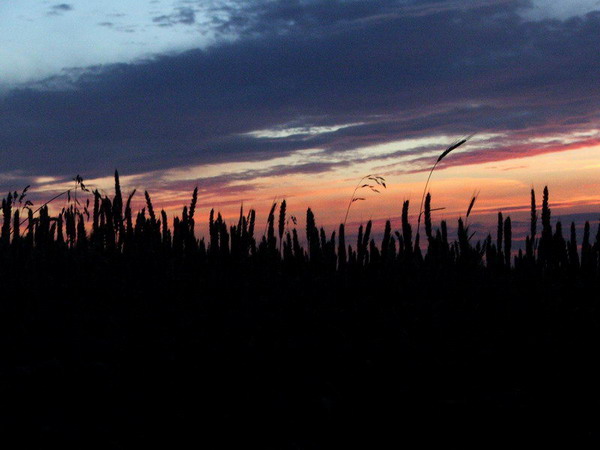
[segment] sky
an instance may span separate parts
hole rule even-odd
[[[194,186],[200,187],[199,212],[204,220],[211,206],[222,211],[226,218],[236,216],[241,203],[265,215],[271,202],[287,198],[288,210],[302,219],[308,206],[314,209],[319,224],[331,226],[342,221],[355,184],[367,173],[385,177],[387,189],[359,192],[366,200],[353,203],[348,222],[399,220],[402,201],[409,199],[416,217],[428,170],[442,150],[461,137],[474,135],[471,140],[448,156],[434,173],[430,186],[433,207],[442,208],[434,218],[453,220],[465,213],[472,195],[479,193],[470,221],[482,236],[491,227],[498,209],[510,214],[517,225],[527,217],[530,190],[548,186],[554,216],[580,225],[586,220],[598,222],[600,210],[600,0],[207,0],[47,1],[23,0],[0,2],[0,190],[19,190],[31,183],[31,196],[38,204],[68,186],[77,173],[90,185],[110,194],[113,170],[121,172],[124,190],[150,191],[157,206],[172,212],[188,201]]]

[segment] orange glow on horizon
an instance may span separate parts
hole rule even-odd
[[[125,198],[136,187],[137,193],[132,202],[134,212],[145,207],[144,190],[149,190],[156,211],[165,209],[171,221],[175,215],[180,215],[183,205],[189,204],[194,185],[200,188],[196,219],[199,237],[206,234],[208,215],[211,208],[218,210],[229,224],[236,224],[242,203],[246,212],[252,208],[257,210],[257,230],[260,234],[272,201],[280,202],[285,197],[288,207],[288,215],[297,216],[299,229],[303,229],[306,209],[311,207],[319,224],[331,230],[342,222],[354,188],[361,177],[378,169],[386,179],[387,189],[380,188],[379,195],[366,189],[356,193],[367,200],[352,203],[348,221],[351,226],[370,220],[381,222],[391,218],[394,227],[398,228],[403,200],[411,200],[411,219],[415,224],[427,174],[423,171],[403,173],[385,172],[381,166],[381,160],[363,159],[351,165],[334,168],[327,172],[277,176],[260,174],[253,179],[243,180],[243,174],[248,170],[255,170],[268,163],[252,163],[213,165],[208,172],[213,176],[230,173],[240,177],[238,181],[226,183],[226,187],[203,185],[203,167],[131,176],[121,176],[122,193]],[[587,213],[592,221],[600,215],[600,145],[596,144],[587,147],[543,153],[532,151],[533,155],[495,161],[452,166],[454,155],[449,155],[445,165],[434,172],[429,188],[432,195],[432,207],[446,209],[434,213],[434,221],[448,220],[449,224],[465,213],[472,195],[479,193],[469,222],[493,227],[498,210],[510,215],[516,220],[527,220],[530,200],[529,194],[531,187],[536,190],[538,206],[541,206],[542,188],[548,184],[550,191],[550,202],[554,217],[570,214]],[[39,177],[43,187],[32,187],[38,205],[55,193],[73,187],[73,183],[57,183],[50,177]],[[114,196],[114,181],[111,175],[103,178],[84,181],[90,188],[98,188],[104,195]],[[51,204],[51,212],[58,212],[66,203],[66,198],[62,198]],[[89,198],[93,204],[93,195],[79,192],[79,198]],[[395,170],[404,163],[392,162]]]

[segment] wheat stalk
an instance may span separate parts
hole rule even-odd
[[[350,209],[353,203],[357,201],[363,201],[367,199],[364,197],[356,197],[356,192],[360,189],[368,188],[372,191],[376,193],[381,193],[373,184],[367,183],[363,183],[364,180],[368,180],[373,182],[385,189],[387,188],[385,180],[383,177],[369,174],[361,178],[357,184],[352,194],[352,196],[349,202],[343,224],[346,224]]]
[[[430,180],[433,173],[438,164],[448,155],[453,151],[464,144],[474,136],[471,135],[456,141],[452,144],[441,153],[432,167],[429,173],[425,186],[422,197],[418,219],[417,234],[418,236],[419,232],[421,219],[425,197]]]

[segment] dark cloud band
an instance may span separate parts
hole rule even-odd
[[[510,132],[525,139],[543,133],[564,133],[596,127],[598,121],[600,54],[596,50],[600,37],[600,13],[563,21],[526,22],[516,13],[522,2],[491,1],[473,2],[406,2],[388,1],[358,2],[326,1],[301,2],[251,2],[234,10],[222,24],[222,30],[235,31],[238,39],[203,50],[194,50],[175,55],[159,55],[143,62],[88,68],[68,77],[55,77],[33,87],[16,89],[0,99],[0,172],[15,170],[41,175],[63,176],[81,172],[90,176],[105,175],[117,167],[128,174],[205,163],[267,160],[307,148],[319,148],[331,153],[418,136],[459,135],[475,132]],[[309,127],[352,123],[361,124],[322,134],[266,138],[246,133],[284,125]],[[156,23],[192,23],[195,16],[181,10]]]

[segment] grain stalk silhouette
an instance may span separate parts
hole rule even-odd
[[[385,188],[386,190],[387,186],[384,178],[377,175],[373,175],[369,174],[361,178],[357,184],[352,194],[350,201],[349,201],[344,219],[343,224],[346,225],[347,220],[351,207],[354,202],[367,200],[365,197],[357,197],[356,194],[360,189],[365,189],[367,188],[376,193],[380,193],[379,189],[376,188],[375,185]],[[368,180],[376,184],[366,183],[362,183],[366,180]]]
[[[171,411],[180,393],[193,395],[185,419],[201,421],[216,414],[222,423],[247,422],[250,409],[261,423],[282,414],[280,398],[292,399],[293,415],[330,419],[321,409],[329,402],[354,402],[377,414],[372,385],[378,383],[376,394],[384,393],[380,417],[387,421],[389,393],[419,414],[423,396],[405,392],[431,392],[430,374],[445,366],[454,368],[443,386],[450,386],[449,391],[436,390],[433,407],[446,398],[456,398],[461,382],[473,372],[472,355],[483,355],[496,366],[509,362],[511,372],[531,370],[548,385],[565,387],[559,396],[569,399],[555,410],[572,408],[572,386],[585,380],[586,369],[592,369],[598,315],[595,297],[599,283],[600,227],[595,240],[587,222],[579,259],[576,226],[571,224],[566,244],[559,224],[552,230],[548,192],[545,188],[542,221],[547,241],[541,253],[532,247],[532,259],[511,253],[516,242],[509,216],[498,216],[498,242],[489,233],[483,247],[471,241],[466,220],[472,216],[478,196],[473,194],[452,238],[444,220],[436,231],[430,192],[424,203],[424,223],[429,245],[423,258],[412,243],[415,238],[409,218],[409,201],[402,204],[402,228],[395,231],[388,219],[380,242],[372,221],[353,231],[342,224],[326,233],[310,208],[307,212],[307,245],[302,246],[286,201],[281,201],[278,223],[271,208],[263,244],[255,245],[256,211],[241,209],[228,228],[219,211],[197,208],[197,189],[172,218],[147,193],[141,211],[134,210],[131,192],[124,206],[125,234],[120,238],[118,213],[124,192],[116,178],[114,197],[94,190],[88,230],[84,225],[84,213],[70,206],[52,217],[43,205],[35,222],[30,208],[28,233],[8,235],[10,224],[22,220],[13,193],[3,201],[0,270],[3,276],[2,331],[12,346],[3,363],[9,401],[33,411],[37,421],[56,426],[56,421],[39,415],[56,402],[60,419],[66,410],[80,416],[88,402],[91,415],[112,428],[124,394],[127,409],[136,404],[136,423],[165,426],[173,419],[167,412],[165,425],[157,422],[156,410]],[[355,367],[371,357],[399,364],[372,364],[362,391],[327,364],[333,354],[335,368]],[[489,383],[478,383],[491,391],[469,389],[458,405],[495,402],[498,386],[505,387],[506,369]],[[210,241],[194,239],[193,223],[201,214],[210,217]],[[501,397],[493,407],[521,409],[529,394]],[[59,402],[45,394],[49,383],[74,389],[59,389]],[[537,215],[533,206],[529,240],[535,239]],[[64,429],[70,440],[77,420],[65,420]],[[152,402],[130,402],[131,395],[143,399],[152,388]],[[239,367],[251,362],[251,376],[239,376]],[[589,370],[590,393],[596,392],[595,370]],[[533,402],[546,391],[533,386]],[[268,415],[260,414],[263,403],[273,408]],[[276,238],[284,252],[271,251]],[[233,389],[224,409],[222,392],[229,392]],[[574,371],[571,363],[581,360],[586,363]],[[281,383],[271,383],[274,374],[284,377]],[[236,403],[242,405],[237,415],[230,415]],[[566,347],[570,355],[556,363]],[[553,380],[545,379],[556,370],[562,370]],[[40,408],[30,403],[41,395]],[[94,395],[80,397],[90,386]],[[528,361],[533,353],[547,356]],[[588,392],[578,388],[584,399],[589,400]],[[164,440],[171,442],[173,433],[169,430]],[[23,414],[19,406],[7,411]]]
[[[422,216],[424,202],[430,180],[435,169],[440,162],[453,151],[460,147],[473,137],[473,134],[457,141],[452,144],[441,153],[434,164],[430,170],[427,178],[422,196],[419,212],[418,219],[417,227],[417,231],[416,235],[418,236],[419,234],[421,219],[421,214]]]
[[[36,209],[32,211],[30,207],[34,205],[29,201],[26,202],[24,208],[28,208],[33,216],[46,207],[51,203],[61,197],[67,195],[70,201],[70,196],[71,192],[75,192],[79,189],[85,192],[89,192],[89,190],[83,182],[83,178],[79,175],[75,175],[77,176],[72,180],[75,181],[75,187],[66,190],[56,195]],[[23,200],[30,186],[29,184],[23,191],[19,198],[19,203]],[[23,220],[19,222],[19,227],[29,221],[31,220],[28,218]],[[10,232],[10,233],[14,232],[14,227]]]
[[[534,190],[531,191],[531,216],[525,251],[513,254],[514,239],[511,218],[498,212],[497,235],[494,241],[490,233],[483,241],[475,241],[468,222],[474,210],[479,193],[472,194],[464,219],[459,217],[456,239],[449,238],[446,221],[442,219],[436,231],[431,212],[445,208],[432,208],[431,193],[425,195],[423,215],[428,244],[424,254],[418,246],[419,238],[409,220],[409,201],[403,203],[401,230],[393,230],[390,221],[386,221],[382,240],[376,245],[374,224],[371,220],[358,228],[358,238],[349,246],[349,232],[344,222],[333,232],[318,225],[314,212],[309,208],[306,212],[306,245],[301,245],[298,235],[296,218],[289,215],[287,202],[282,200],[276,217],[277,202],[272,204],[263,236],[255,237],[256,212],[252,210],[245,214],[242,206],[236,225],[228,227],[221,213],[211,208],[209,216],[209,239],[196,239],[193,226],[197,215],[198,189],[194,189],[191,202],[183,206],[181,215],[169,218],[164,210],[156,209],[148,191],[144,191],[144,207],[136,213],[132,209],[133,190],[124,201],[118,173],[115,171],[115,192],[113,198],[95,189],[85,205],[70,194],[75,190],[90,191],[80,176],[75,177],[75,187],[56,195],[34,211],[26,200],[29,186],[21,194],[11,191],[2,202],[3,221],[0,233],[0,252],[8,252],[6,257],[10,260],[13,250],[22,255],[44,255],[51,259],[56,251],[77,251],[78,258],[92,258],[102,254],[108,261],[120,254],[132,258],[167,260],[171,258],[181,267],[192,262],[208,267],[216,263],[225,270],[232,261],[243,262],[249,267],[284,268],[287,274],[306,271],[325,275],[337,271],[353,274],[372,268],[391,270],[418,269],[422,267],[467,270],[474,267],[484,267],[488,270],[555,271],[571,275],[584,274],[587,278],[599,277],[598,268],[600,257],[600,226],[593,242],[589,222],[584,225],[581,250],[578,243],[576,226],[571,222],[566,240],[559,221],[554,230],[551,224],[548,188],[544,188],[541,216],[542,234],[538,242],[536,237],[538,217]],[[360,188],[377,190],[378,183],[385,183],[382,177],[370,175],[362,178],[353,195],[353,200]],[[48,204],[66,194],[70,203],[54,216],[49,215]],[[20,233],[20,225],[27,222],[26,233]]]

